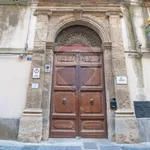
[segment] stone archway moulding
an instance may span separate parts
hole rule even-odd
[[[81,16],[83,17],[78,20],[74,19],[76,18],[71,17],[60,20],[60,23],[55,27],[53,32],[52,34],[53,36],[54,34],[53,39],[48,39],[48,41],[51,40],[54,42],[57,35],[64,29],[70,26],[77,25],[82,25],[88,27],[92,29],[98,34],[102,41],[103,42],[111,42],[107,32],[109,31],[106,32],[103,26],[94,20],[90,17],[86,16]]]

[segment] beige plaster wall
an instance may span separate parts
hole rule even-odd
[[[20,118],[21,115],[25,107],[27,96],[27,91],[29,84],[29,77],[31,68],[31,64],[32,62],[27,61],[26,57],[23,59],[19,59],[19,55],[0,54],[0,66],[1,70],[0,81],[0,118]],[[9,52],[22,52],[24,51],[25,43],[28,43],[28,49],[31,50],[33,49],[35,31],[36,23],[37,18],[33,15],[34,9],[31,7],[12,5],[0,5],[0,52],[4,51]]]
[[[29,82],[29,78],[31,66],[31,62],[26,60],[27,59],[21,60],[17,57],[19,56],[0,56],[0,66],[1,70],[0,77],[0,118],[19,118],[21,115],[25,106],[27,95],[26,96]]]
[[[150,96],[149,92],[150,86],[150,75],[149,77],[150,72],[150,68],[149,66],[150,62],[150,58],[143,58],[142,60],[143,80],[143,86],[142,90],[137,84],[138,84],[138,80],[140,80],[137,76],[137,75],[134,70],[134,65],[136,64],[133,64],[132,59],[131,57],[130,59],[126,53],[126,60],[128,75],[128,80],[130,92],[130,96],[131,102],[136,101],[140,101],[139,93],[142,92],[144,93],[144,98],[143,96],[141,100],[150,101]]]
[[[148,18],[147,9],[137,5],[135,5],[127,9],[123,9],[123,10],[125,13],[125,15],[123,19],[122,20],[123,43],[124,43],[125,51],[136,51],[137,53],[138,49],[137,50],[136,46],[138,42],[142,44],[141,51],[145,51],[150,52],[149,47],[149,42],[150,38],[146,37],[144,30],[145,28],[148,24],[147,20]],[[130,97],[132,104],[134,100],[135,101],[146,101],[146,100],[150,101],[150,96],[149,92],[150,86],[150,78],[149,76],[150,72],[150,68],[148,64],[150,64],[150,54],[149,57],[136,58],[132,58],[128,56],[128,53],[126,53],[126,60],[127,68],[130,93]],[[129,10],[131,14],[130,15],[132,16],[130,19],[129,14],[128,12],[127,14],[127,10]],[[131,31],[131,29],[135,29]],[[131,22],[132,20],[132,24]]]
[[[145,89],[144,87],[146,98],[146,100],[150,101],[150,75],[149,77],[150,73],[150,57],[148,58],[144,58],[142,62],[143,64],[143,72],[144,76],[143,74],[144,81],[144,85]]]
[[[28,44],[29,49],[32,49],[33,47],[34,37],[36,22],[36,18],[37,17],[33,16],[34,9],[30,8],[32,7],[19,6],[15,5],[11,6],[8,6],[0,5],[0,48],[24,48],[26,41]]]

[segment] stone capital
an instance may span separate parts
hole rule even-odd
[[[54,42],[46,42],[46,49],[50,49],[53,50],[55,45]]]
[[[43,49],[37,49],[35,48],[33,52],[34,53],[44,54],[45,50]]]
[[[41,9],[36,9],[33,15],[35,16],[42,15],[46,15],[50,17],[52,15],[52,11],[49,9],[45,10]]]
[[[113,16],[113,17],[115,16],[118,17],[116,16],[123,17],[123,12],[121,11],[107,11],[106,13],[106,17],[110,17]]]
[[[102,46],[101,46],[103,51],[107,50],[111,50],[112,48],[112,42],[103,42]]]

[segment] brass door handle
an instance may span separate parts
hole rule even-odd
[[[67,99],[65,98],[63,98],[62,103],[65,105],[67,103]]]
[[[90,104],[93,105],[94,103],[94,99],[90,99]]]

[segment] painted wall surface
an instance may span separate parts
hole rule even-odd
[[[34,37],[35,33],[36,22],[36,18],[37,17],[33,16],[34,9],[30,8],[32,7],[18,6],[17,5],[11,6],[5,6],[1,5],[0,8],[0,48],[23,48],[25,47],[25,43],[28,43],[29,50],[33,48]]]
[[[146,97],[146,100],[150,101],[150,57],[148,58],[144,58],[142,62],[143,64],[143,71],[144,85],[145,88],[144,89]]]
[[[147,20],[148,18],[148,13],[147,9],[138,5],[133,5],[135,6],[128,6],[124,7],[123,10],[125,14],[124,18],[122,20],[122,27],[123,39],[125,50],[126,51],[133,51],[138,52],[140,51],[139,46],[139,44],[142,44],[141,49],[141,51],[145,51],[150,52],[149,47],[150,41],[150,37],[145,36],[145,28],[148,24]],[[127,68],[130,93],[130,97],[132,104],[134,100],[135,101],[143,101],[147,100],[150,101],[150,96],[149,92],[150,86],[150,76],[149,78],[150,70],[150,65],[149,67],[150,61],[150,57],[132,58],[128,56],[128,53],[126,53],[126,60]]]
[[[29,83],[29,78],[31,66],[31,62],[24,59],[22,60],[17,57],[19,56],[0,56],[0,80],[0,118],[20,118],[21,115],[25,106],[27,95],[27,91]]]
[[[0,77],[0,118],[20,118],[21,115],[25,106],[27,95],[27,91],[29,83],[29,78],[31,66],[31,62],[27,61],[25,57],[23,60],[19,59],[19,55],[6,55],[0,54],[0,68],[1,72]],[[22,52],[24,50],[25,44],[26,43],[28,43],[28,50],[33,49],[34,38],[35,32],[36,23],[36,19],[33,15],[34,10],[30,7],[13,5],[14,6],[8,6],[0,5],[0,51],[4,51],[5,50]]]

